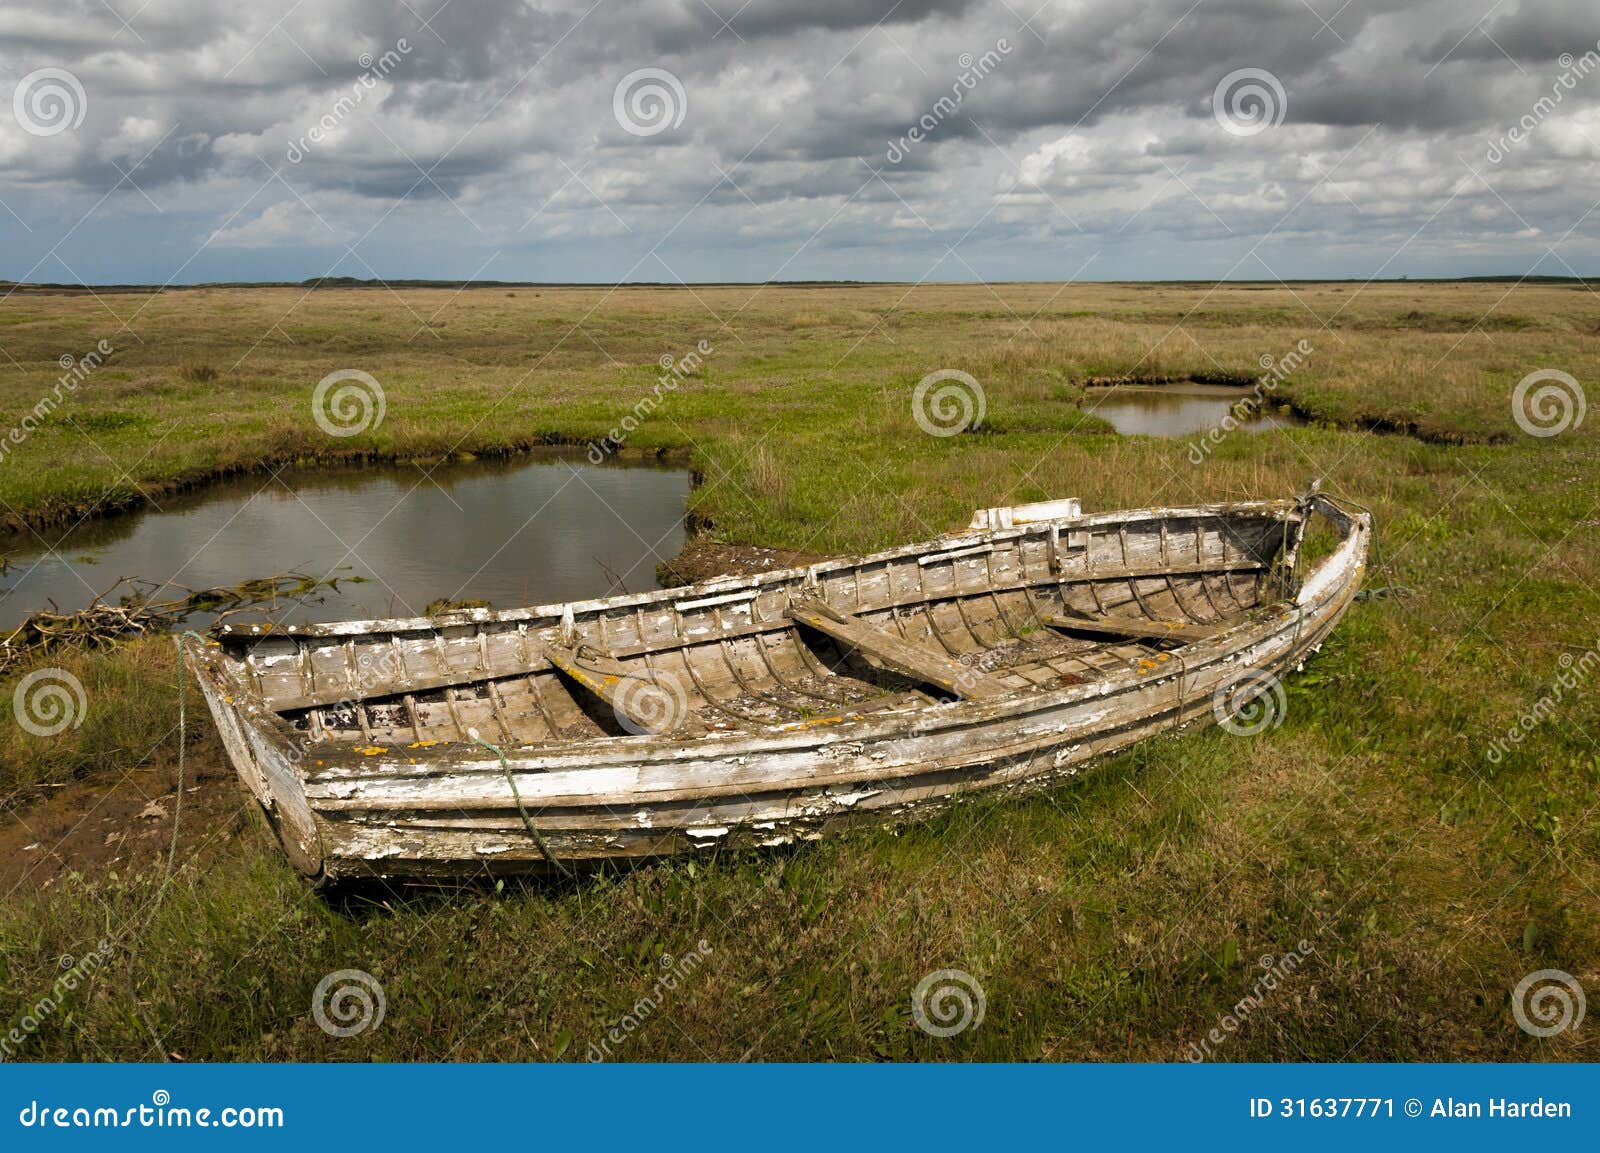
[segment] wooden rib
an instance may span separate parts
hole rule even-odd
[[[806,597],[792,602],[788,613],[791,618],[858,651],[870,660],[894,672],[935,686],[957,696],[969,698],[1000,696],[1012,691],[997,679],[974,667],[965,666],[921,645],[914,645],[860,618],[841,613],[817,599]]]
[[[1094,577],[1094,549],[1096,537],[1105,535],[1092,532],[1088,534],[1085,552],[1085,569],[1091,574],[1087,586],[1099,612],[1104,614],[1106,609]],[[1069,603],[1064,591],[1060,591],[1060,585],[1064,583],[1063,578],[1058,576],[1058,589],[1061,593],[1064,606]]]
[[[1186,604],[1179,592],[1177,583],[1169,572],[1166,578],[1169,593],[1178,611],[1189,621],[1202,624],[1206,623],[1199,614]],[[1164,564],[1170,564],[1168,527],[1164,520],[1160,527],[1160,542],[1161,554]]]
[[[799,627],[789,622],[788,636],[803,666],[812,670],[812,675],[825,685],[830,680],[843,680],[837,671],[832,668],[806,644],[799,634]]]
[[[828,696],[803,689],[796,683],[792,683],[780,666],[780,660],[792,659],[799,676],[815,675],[799,653],[799,647],[793,641],[791,629],[781,634],[767,633],[756,636],[758,647],[777,686],[788,693],[813,700],[832,700]]]
[[[355,638],[351,636],[342,647],[345,655],[346,673],[353,692],[359,684],[358,661],[355,652]],[[364,706],[358,701],[353,701],[352,707],[364,739],[368,745],[373,744],[373,736]]]
[[[556,721],[538,685],[538,677],[531,670],[525,673],[528,690],[536,709],[547,727],[552,738],[560,739],[562,735],[562,728]],[[519,622],[516,631],[516,650],[519,662],[523,669],[529,669],[530,664],[527,641],[527,626],[525,622]]]
[[[982,652],[990,646],[978,632],[978,625],[974,625],[973,621],[966,611],[966,601],[971,599],[963,596],[958,600],[950,601],[950,608],[955,608],[955,617],[962,622],[962,626],[973,641],[973,646],[965,652]]]
[[[1219,623],[1218,621],[1207,621],[1191,607],[1185,603],[1183,596],[1179,593],[1178,583],[1169,577],[1168,582],[1170,594],[1179,611],[1190,621],[1200,625],[1207,625]]]
[[[1151,620],[1159,620],[1160,614],[1151,610],[1139,588],[1139,582],[1136,577],[1128,581],[1129,590],[1144,616]],[[1128,559],[1128,538],[1127,525],[1118,525],[1118,535],[1124,566],[1129,569],[1133,567]],[[1170,567],[1163,563],[1157,575],[1170,579]]]
[[[794,696],[818,699],[814,694],[806,693],[790,685],[780,673],[776,663],[772,658],[771,647],[766,643],[765,634],[756,634],[755,639],[756,648],[776,689]]]
[[[1210,581],[1202,575],[1197,582],[1207,601],[1219,620],[1228,618],[1231,614],[1222,610],[1217,601],[1210,586]],[[1195,525],[1196,563],[1203,562],[1205,553],[1205,539],[1204,522],[1197,518]]]
[[[547,715],[553,724],[553,730],[560,739],[601,737],[606,735],[605,731],[585,712],[567,682],[552,666],[549,671],[532,673],[529,678]]]
[[[1246,606],[1234,584],[1237,574],[1231,573],[1219,574],[1223,588],[1227,590],[1228,594],[1235,602],[1241,606],[1241,611],[1249,611],[1249,606]],[[1259,604],[1261,587],[1260,577],[1258,576],[1251,586],[1256,595],[1254,603]]]
[[[721,699],[713,694],[708,683],[704,680],[692,656],[693,649],[712,642],[699,642],[693,645],[686,645],[655,656],[657,661],[668,655],[676,656],[683,664],[685,671],[695,687],[696,693],[705,705],[719,713],[736,727],[742,728],[766,723],[761,719],[731,706],[737,697]],[[652,668],[650,655],[644,657],[647,668]]]
[[[939,644],[952,657],[958,659],[963,652],[970,653],[981,646],[973,635],[960,609],[961,599],[936,603],[930,602],[922,608],[928,619],[930,630],[937,639]],[[955,642],[959,640],[959,630],[965,630],[975,647],[963,648]],[[946,613],[947,620],[942,622],[936,614],[941,610]],[[953,614],[957,623],[951,624],[948,619]]]
[[[732,650],[730,639],[724,636],[718,638],[715,643],[719,655],[722,661],[728,668],[734,680],[745,696],[765,701],[776,708],[783,709],[784,705],[762,688],[753,684],[740,668],[737,656]],[[722,622],[720,609],[714,608],[712,612],[714,618],[721,627]],[[756,613],[752,607],[751,614],[753,620]]]
[[[425,739],[420,714],[417,707],[414,692],[408,690],[401,696],[412,727],[415,739],[419,741]],[[391,648],[395,655],[400,681],[409,684],[403,648],[398,636],[391,634],[390,638]],[[310,687],[314,690],[314,685]]]
[[[457,702],[450,687],[444,687],[442,694],[453,725],[461,739],[466,739],[468,726],[463,723],[457,706]],[[433,636],[441,669],[449,669],[448,650],[441,633],[435,632]],[[357,703],[356,707],[358,711],[364,711],[363,706]]]
[[[1001,593],[995,588],[994,569],[995,553],[992,551],[985,556],[985,570],[988,577],[988,593],[995,606],[999,621],[1007,636],[1018,636],[1017,628],[1010,620],[1000,599]],[[1019,571],[1026,580],[1026,566],[1019,558]]]
[[[497,689],[493,682],[488,682],[485,686],[487,700],[489,701],[491,714],[501,731],[506,743],[511,744],[519,743],[503,706],[503,702]]]
[[[1229,572],[1228,564],[1229,538],[1227,532],[1219,529],[1218,536],[1221,547],[1223,564],[1220,571]],[[1230,574],[1222,583],[1229,596],[1242,611],[1248,611],[1233,586],[1233,580]]]

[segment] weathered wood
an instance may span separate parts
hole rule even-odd
[[[392,696],[411,695],[432,690],[524,677],[530,672],[552,667],[549,661],[538,658],[530,668],[490,669],[477,668],[440,675],[421,675],[370,684],[321,691],[296,697],[271,697],[271,705],[277,711],[288,712],[337,704],[352,704]]]
[[[1040,619],[1048,626],[1063,630],[1142,639],[1193,642],[1209,639],[1221,632],[1220,628],[1175,621],[1165,621],[1116,616],[1086,616],[1047,614]]]
[[[633,670],[610,658],[587,649],[580,653],[578,649],[549,643],[545,649],[546,658],[557,670],[613,708],[619,722],[641,733],[665,734],[692,731],[704,732],[709,727],[704,720],[688,703],[683,686],[666,674],[645,669]]]
[[[266,809],[294,863],[310,876],[463,877],[548,867],[520,814],[533,813],[549,851],[562,861],[644,858],[716,845],[763,846],[816,837],[848,819],[880,823],[918,818],[972,788],[1039,789],[1149,735],[1212,714],[1212,700],[1247,672],[1281,675],[1319,647],[1353,598],[1364,570],[1371,524],[1320,496],[1308,502],[1271,502],[1074,516],[1026,524],[1049,507],[991,519],[1012,526],[958,534],[865,557],[571,605],[287,629],[221,629],[222,645],[185,647],[233,764]],[[1344,541],[1285,591],[1264,577],[1313,512],[1331,522]],[[802,630],[820,632],[864,658],[834,670],[818,660]],[[1186,640],[1227,636],[1182,655],[1150,650],[1150,640]],[[1003,671],[966,665],[976,646],[1006,650]],[[504,749],[504,760],[475,743],[478,732]],[[929,690],[895,693],[902,676]],[[1220,621],[1193,625],[1190,608]],[[940,705],[932,693],[965,698]]]
[[[1003,696],[1012,690],[975,665],[967,665],[929,649],[905,641],[863,620],[839,612],[823,602],[812,597],[799,597],[791,604],[788,616],[794,621],[821,632],[859,652],[870,661],[909,678],[933,685],[955,696],[968,699]]]

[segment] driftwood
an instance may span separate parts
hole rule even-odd
[[[288,602],[304,603],[325,589],[336,592],[339,578],[319,578],[298,571],[248,580],[236,586],[193,589],[171,583],[161,584],[139,578],[121,577],[83,609],[63,613],[51,601],[51,608],[32,614],[0,641],[0,677],[18,665],[62,649],[101,650],[131,638],[169,632],[181,626],[191,615],[209,613],[221,620],[233,614]],[[182,595],[153,599],[168,588]]]

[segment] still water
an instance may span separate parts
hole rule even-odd
[[[1122,435],[1142,435],[1160,437],[1184,437],[1217,427],[1235,404],[1254,395],[1253,390],[1210,385],[1122,386],[1091,390],[1083,402],[1083,410],[1105,419]],[[1301,425],[1303,421],[1271,404],[1267,403],[1253,413],[1241,409],[1239,428],[1252,431],[1261,431]]]
[[[682,548],[690,474],[679,468],[588,464],[579,453],[554,452],[511,461],[456,463],[433,468],[404,465],[259,474],[160,502],[162,508],[92,520],[75,528],[0,539],[10,570],[0,578],[0,626],[12,627],[31,612],[54,605],[63,612],[83,607],[122,576],[173,583],[153,599],[180,598],[187,589],[227,586],[292,570],[316,576],[365,577],[319,594],[322,601],[269,614],[286,622],[417,615],[434,599],[485,599],[498,609],[654,589],[656,562],[672,558]]]

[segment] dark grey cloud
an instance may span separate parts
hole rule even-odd
[[[1600,69],[1582,70],[1600,32],[1593,0],[1150,0],[832,0],[806,5],[770,0],[407,0],[274,0],[246,7],[227,0],[9,0],[0,13],[0,98],[44,68],[67,71],[84,91],[82,122],[58,133],[31,133],[0,105],[0,276],[22,276],[71,227],[57,258],[85,267],[138,268],[114,279],[250,277],[254,268],[317,263],[355,243],[359,260],[416,274],[460,275],[459,263],[522,261],[521,274],[603,278],[661,266],[839,276],[841,254],[871,252],[878,275],[968,275],[961,261],[1049,271],[1105,248],[1102,274],[1193,275],[1183,260],[1225,271],[1238,238],[1271,234],[1251,261],[1370,256],[1374,268],[1399,244],[1457,270],[1481,261],[1530,261],[1582,216],[1600,158]],[[1235,131],[1218,119],[1213,91],[1238,69],[1267,75],[1280,93],[1264,131]],[[666,104],[661,130],[617,114],[619,88],[627,77]],[[1551,102],[1565,52],[1583,72]],[[1115,266],[1119,251],[1129,262],[1164,253],[1173,269]],[[117,244],[118,224],[132,219],[149,243]],[[1590,255],[1581,232],[1562,241],[1580,263]]]

